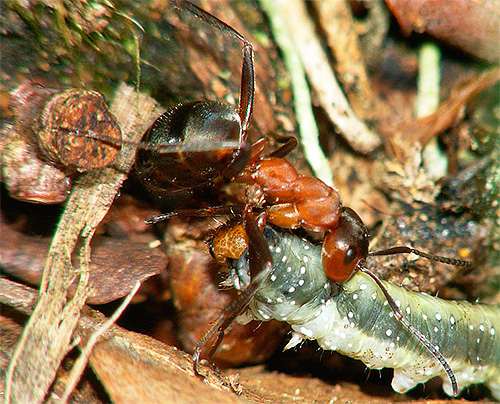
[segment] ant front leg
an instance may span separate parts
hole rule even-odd
[[[213,336],[216,335],[216,339],[211,348],[208,356],[211,366],[216,369],[213,363],[212,358],[223,338],[226,330],[232,323],[247,307],[250,301],[255,297],[261,286],[271,274],[273,269],[273,262],[269,246],[252,213],[250,208],[246,208],[244,216],[244,228],[248,242],[249,269],[251,281],[249,285],[225,308],[200,341],[196,345],[192,359],[193,361],[193,370],[196,375],[202,377],[198,369],[200,359],[204,347]]]

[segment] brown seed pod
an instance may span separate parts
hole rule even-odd
[[[27,82],[15,91],[12,98],[11,105],[16,116],[16,126],[18,133],[29,136],[41,158],[48,163],[56,166],[68,172],[77,171],[83,172],[89,170],[106,167],[114,161],[121,147],[121,131],[114,116],[110,113],[102,95],[93,91],[74,89],[60,91],[42,87],[32,82]]]

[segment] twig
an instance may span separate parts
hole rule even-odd
[[[63,404],[67,402],[80,379],[83,372],[87,364],[92,350],[99,339],[118,319],[127,307],[138,290],[141,284],[140,282],[136,282],[134,287],[110,318],[98,329],[91,335],[87,342],[86,346],[82,349],[81,354],[75,363],[70,373],[68,381],[66,385],[65,391],[59,402]]]
[[[381,140],[377,134],[373,132],[360,120],[356,117],[342,91],[329,64],[327,56],[315,32],[314,27],[303,0],[278,0],[274,2],[277,11],[286,23],[291,39],[297,48],[309,80],[320,101],[321,105],[325,110],[330,119],[351,146],[357,151],[364,154],[372,152],[381,144]]]
[[[299,134],[306,159],[311,167],[315,176],[319,178],[329,185],[332,185],[332,173],[328,161],[319,144],[319,133],[314,116],[310,94],[310,90],[306,80],[304,68],[301,61],[295,45],[291,39],[285,22],[275,0],[260,0],[260,4],[268,16],[272,27],[274,37],[282,52],[285,65],[290,76],[291,84],[294,100],[294,106],[296,117],[299,127]]]
[[[415,107],[415,114],[418,119],[432,114],[438,109],[440,102],[440,65],[441,55],[439,47],[435,44],[429,42],[422,45],[419,50],[419,73],[417,85],[417,97]],[[433,137],[424,147],[422,153],[423,163],[427,172],[432,179],[438,179],[446,175],[448,167],[448,160],[439,146],[437,137]]]
[[[72,335],[78,321],[81,309],[89,293],[88,280],[89,243],[97,226],[108,210],[121,184],[126,177],[134,159],[135,149],[130,145],[137,144],[152,119],[159,111],[155,110],[156,102],[145,95],[141,97],[141,116],[134,114],[133,104],[136,96],[133,88],[123,85],[118,89],[111,111],[117,118],[122,130],[125,142],[114,167],[109,167],[87,173],[81,176],[75,185],[53,239],[48,255],[40,288],[40,298],[21,336],[14,352],[7,372],[5,394],[5,403],[24,402],[37,403],[42,401],[54,380],[57,371],[70,346]],[[81,267],[75,269],[72,265],[71,256],[78,250]],[[78,282],[78,287],[73,297],[69,299],[68,290],[76,278]],[[84,241],[83,247],[75,251],[79,239]]]
[[[376,106],[376,98],[371,86],[365,61],[351,9],[347,1],[342,0],[334,1],[320,1],[311,3],[317,9],[319,22],[324,30],[329,47],[335,56],[336,66],[336,71],[340,80],[345,88],[350,88],[347,97],[353,109],[360,118],[367,120],[375,120],[379,115]]]

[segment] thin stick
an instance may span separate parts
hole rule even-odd
[[[306,74],[298,52],[294,43],[291,39],[286,24],[279,8],[274,0],[261,0],[260,3],[269,18],[276,41],[283,53],[283,59],[290,77],[291,84],[293,95],[295,112],[299,127],[299,134],[306,158],[314,173],[314,175],[329,185],[333,185],[332,177],[332,173],[327,159],[319,145],[319,132],[313,112],[310,91],[306,78]]]
[[[66,404],[70,396],[78,383],[85,368],[93,348],[101,336],[115,323],[130,303],[141,285],[141,282],[137,281],[134,287],[110,318],[102,324],[102,326],[93,333],[88,340],[86,346],[81,350],[81,354],[75,363],[70,373],[68,381],[66,385],[65,391],[59,402]]]
[[[291,39],[298,52],[312,88],[317,95],[319,102],[332,122],[352,147],[360,153],[367,154],[372,152],[381,145],[381,140],[378,134],[372,131],[355,115],[346,98],[329,63],[328,58],[316,33],[316,29],[307,11],[305,0],[277,0],[273,1],[267,0],[273,4],[285,22]],[[263,0],[260,3],[264,5]]]

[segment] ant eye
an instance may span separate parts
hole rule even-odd
[[[351,246],[350,245],[348,249],[346,252],[344,260],[344,265],[347,265],[352,263],[357,257],[357,251],[355,247]]]

